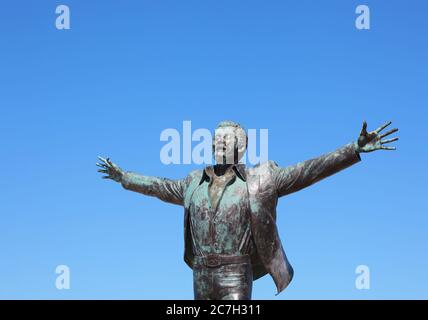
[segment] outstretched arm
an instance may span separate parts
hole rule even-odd
[[[358,141],[346,145],[333,152],[326,154],[314,159],[309,160],[284,168],[277,167],[274,171],[274,178],[277,190],[279,196],[283,196],[300,190],[309,186],[350,166],[360,161],[361,159],[359,154],[365,152],[371,152],[377,150],[395,150],[395,147],[388,147],[383,145],[398,140],[398,138],[383,140],[381,139],[399,130],[393,129],[383,134],[380,134],[381,131],[391,124],[391,121],[371,132],[367,132],[367,124],[364,120],[363,126]]]
[[[110,179],[120,183],[126,189],[147,195],[156,197],[163,201],[174,204],[183,205],[185,179],[177,180],[146,176],[130,172],[125,172],[108,158],[106,159],[98,157],[101,162],[96,165],[101,168],[97,171],[106,174],[102,179]]]

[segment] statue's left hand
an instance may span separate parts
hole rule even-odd
[[[358,140],[355,144],[356,151],[361,152],[371,152],[377,150],[396,150],[396,148],[391,146],[383,146],[385,144],[399,140],[399,138],[397,137],[391,139],[381,140],[385,137],[389,135],[398,131],[397,127],[385,133],[381,134],[379,133],[392,123],[391,121],[386,123],[377,129],[371,132],[367,132],[367,124],[364,120],[362,129]]]

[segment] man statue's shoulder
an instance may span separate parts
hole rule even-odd
[[[196,179],[199,180],[201,179],[203,175],[204,169],[197,169],[192,171],[188,174],[187,179],[189,183],[194,180]]]
[[[258,164],[253,167],[249,168],[247,168],[247,175],[254,176],[271,176],[278,167],[277,163],[271,160],[261,163]]]

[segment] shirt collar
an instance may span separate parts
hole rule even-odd
[[[245,165],[240,163],[241,164],[235,164],[231,167],[236,176],[240,178],[242,181],[246,182],[246,170]],[[205,181],[210,182],[211,178],[214,173],[214,166],[208,166],[204,169],[203,174],[201,180],[199,184],[201,184]]]

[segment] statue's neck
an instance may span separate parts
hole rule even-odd
[[[232,165],[230,164],[216,164],[214,167],[214,173],[218,176],[223,176],[230,168],[231,170]]]

